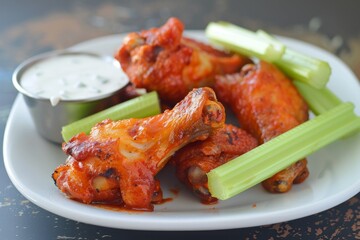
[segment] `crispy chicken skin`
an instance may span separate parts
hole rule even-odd
[[[138,33],[134,32],[127,35],[124,40],[122,45],[114,57],[120,62],[122,68],[129,77],[130,81],[138,88],[145,88],[149,91],[153,90],[157,91],[162,101],[168,104],[173,105],[185,97],[189,91],[195,88],[206,86],[213,86],[215,74],[221,74],[232,73],[240,70],[241,66],[251,61],[249,59],[238,55],[229,54],[215,49],[209,46],[191,39],[183,37],[184,24],[176,18],[171,18],[161,27],[142,31]]]
[[[242,127],[258,139],[260,144],[265,142],[281,134],[302,123],[308,119],[308,107],[289,79],[272,64],[261,61],[257,64],[249,64],[243,67],[241,73],[223,76],[218,76],[214,88],[220,100],[224,103],[230,105]],[[290,190],[293,183],[299,183],[304,181],[308,177],[307,160],[303,159],[276,174],[262,183],[265,189],[271,192],[286,192]]]
[[[200,198],[202,202],[208,204],[217,202],[217,199],[211,196],[208,190],[208,183],[206,173],[236,157],[241,155],[257,146],[257,140],[245,131],[228,123],[224,127],[215,131],[204,141],[197,141],[189,144],[175,153],[171,160],[172,163],[174,163],[178,179],[190,188]]]
[[[105,120],[93,127],[89,136],[83,133],[74,137],[67,143],[63,143],[63,151],[69,156],[65,164],[58,167],[53,174],[53,178],[59,189],[71,198],[85,203],[106,202],[121,202],[127,208],[132,209],[153,210],[152,202],[158,201],[159,183],[153,178],[164,166],[173,153],[188,143],[198,140],[205,140],[214,130],[223,126],[225,119],[225,114],[223,105],[217,101],[213,90],[209,88],[199,88],[192,91],[172,109],[158,115],[143,119],[130,119],[118,121]],[[152,199],[155,194],[158,199]]]

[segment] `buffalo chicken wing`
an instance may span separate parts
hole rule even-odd
[[[215,49],[207,45],[191,39],[183,37],[183,33],[184,27],[181,21],[175,18],[171,18],[161,27],[142,31],[138,33],[131,33],[125,38],[121,47],[115,55],[115,57],[120,63],[122,68],[134,85],[139,88],[145,88],[149,91],[153,90],[157,91],[161,99],[169,105],[173,105],[186,96],[188,92],[195,88],[207,86],[212,87],[214,83],[214,76],[218,74],[223,74],[236,72],[245,64],[250,62],[250,59],[237,55],[229,54]]]
[[[308,109],[306,104],[289,79],[273,65],[262,61],[257,64],[249,64],[243,67],[240,73],[217,77],[215,85],[215,89],[220,101],[229,105],[233,110],[242,127],[258,139],[259,143],[263,143],[289,130],[302,123],[308,119]],[[293,183],[299,183],[305,180],[308,175],[307,163],[306,159],[302,159],[262,183],[265,189],[271,192],[286,192],[290,190]]]
[[[118,121],[105,120],[93,127],[89,136],[83,133],[73,137],[69,142],[63,144],[63,151],[69,156],[65,164],[58,167],[53,174],[53,178],[59,189],[71,198],[86,203],[104,203],[121,202],[126,208],[135,209],[146,209],[150,210],[154,207],[150,203],[159,200],[159,183],[153,178],[164,166],[171,155],[186,144],[198,140],[205,140],[214,130],[223,126],[225,119],[224,109],[221,103],[217,102],[214,92],[209,88],[199,88],[192,91],[180,102],[174,108],[156,116],[143,119],[130,119]]]
[[[257,140],[245,131],[232,125],[224,125],[224,127],[213,132],[210,137],[203,141],[198,141],[189,144],[175,153],[172,159],[176,169],[176,174],[179,180],[188,186],[200,198],[202,202],[207,204],[216,202],[218,200],[211,196],[208,189],[208,183],[206,173],[236,157],[241,155],[257,146]]]

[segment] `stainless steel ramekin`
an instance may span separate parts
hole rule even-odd
[[[75,121],[112,106],[120,102],[120,98],[119,93],[126,84],[110,93],[105,94],[82,100],[61,100],[57,105],[53,106],[48,98],[42,98],[31,93],[22,87],[21,82],[21,78],[25,71],[35,64],[48,59],[66,55],[88,55],[93,57],[97,57],[105,61],[113,63],[114,67],[119,68],[119,77],[121,73],[121,69],[119,63],[113,58],[109,56],[105,56],[86,52],[62,51],[55,51],[35,56],[25,61],[17,67],[13,74],[12,80],[15,87],[23,96],[26,103],[29,109],[37,131],[42,137],[52,142],[58,143],[62,143],[61,127]]]

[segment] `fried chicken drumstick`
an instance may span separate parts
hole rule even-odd
[[[215,49],[207,45],[188,38],[183,37],[184,26],[182,22],[175,18],[171,18],[161,27],[142,31],[138,33],[134,32],[126,36],[121,47],[115,55],[115,57],[120,63],[122,68],[129,78],[132,83],[138,88],[145,88],[149,91],[156,90],[162,100],[167,104],[173,105],[182,99],[194,88],[207,86],[211,87],[214,83],[214,76],[218,74],[223,74],[237,72],[245,64],[251,62],[248,58],[237,55],[229,54]]]
[[[249,64],[243,67],[241,73],[217,77],[215,85],[215,90],[220,101],[230,106],[234,112],[242,127],[258,139],[260,144],[265,142],[289,130],[302,123],[308,119],[308,107],[289,79],[273,65],[262,61],[257,64]],[[280,172],[276,174],[262,183],[265,189],[271,192],[286,192],[290,190],[293,183],[301,183],[306,179],[309,173],[307,167],[307,159],[302,159]]]
[[[218,129],[211,134],[210,137],[203,141],[197,141],[189,144],[175,153],[171,160],[174,163],[178,179],[190,188],[200,198],[202,202],[208,204],[217,202],[217,199],[211,196],[208,189],[208,183],[206,173],[215,168],[227,162],[236,157],[241,155],[257,146],[257,140],[245,131],[232,125],[227,124],[222,128]]]
[[[81,134],[75,136],[67,143],[63,143],[63,151],[69,156],[65,164],[58,167],[53,174],[53,178],[57,187],[70,198],[86,203],[122,202],[125,208],[153,210],[152,204],[153,196],[159,194],[159,186],[154,177],[163,167],[174,152],[188,143],[198,140],[205,140],[214,130],[223,126],[225,119],[224,107],[218,102],[212,88],[199,88],[192,91],[172,109],[156,116],[143,119],[130,119],[118,121],[105,120],[93,127],[89,135]]]

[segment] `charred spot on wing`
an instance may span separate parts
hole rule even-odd
[[[228,141],[229,144],[233,145],[234,144],[232,134],[228,132],[226,132],[227,137]]]
[[[104,173],[100,174],[100,175],[104,177],[109,178],[115,175],[116,174],[116,170],[114,168],[111,168],[107,169]]]

